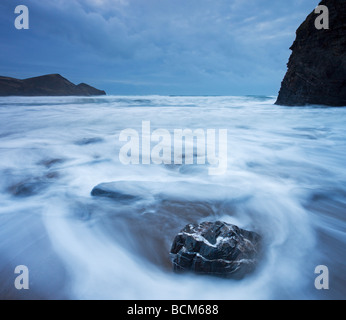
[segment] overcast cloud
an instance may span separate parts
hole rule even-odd
[[[295,31],[305,18],[318,4],[319,0],[290,0],[286,1],[268,0],[44,0],[1,0],[0,5],[0,74],[22,78],[51,73],[60,73],[75,83],[86,82],[103,89],[112,94],[171,94],[194,95],[232,95],[255,94],[276,95],[286,68],[287,60],[290,54],[289,48],[295,37]],[[30,11],[30,30],[15,30],[14,25],[14,8],[21,3],[27,5]]]

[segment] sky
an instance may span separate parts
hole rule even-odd
[[[96,0],[0,0],[0,75],[14,77],[21,79],[46,74],[59,73],[76,84],[84,82],[116,95],[277,95],[282,80],[287,69],[286,65],[291,52],[289,48],[295,39],[295,31],[318,4],[317,0]],[[29,8],[30,30],[17,30],[14,25],[15,16],[14,10],[17,5],[25,5]]]

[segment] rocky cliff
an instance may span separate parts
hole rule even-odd
[[[328,7],[329,11],[329,29],[324,29],[318,30],[315,26],[315,21],[319,14],[312,12],[298,29],[296,33],[296,39],[291,47],[292,53],[288,63],[288,71],[282,83],[279,95],[276,104],[280,105],[295,106],[314,104],[332,106],[346,106],[346,0],[323,0],[320,4]]]
[[[83,83],[78,85],[74,84],[58,74],[51,74],[22,80],[6,77],[0,77],[0,96],[83,96],[106,95],[105,91],[99,90]]]

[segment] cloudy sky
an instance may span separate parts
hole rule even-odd
[[[305,18],[318,4],[317,0],[97,0],[0,0],[0,75],[23,78],[52,73],[59,73],[75,83],[85,82],[105,90],[110,94],[161,94],[184,95],[239,95],[251,94],[276,95],[285,72],[287,62],[290,52],[289,48],[295,38],[295,31]],[[17,30],[14,26],[15,15],[14,8],[21,4],[27,5],[30,13],[30,30]]]

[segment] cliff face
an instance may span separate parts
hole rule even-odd
[[[328,7],[329,11],[329,30],[318,30],[315,26],[315,20],[319,15],[312,12],[298,29],[296,33],[296,39],[291,47],[292,53],[288,63],[288,71],[282,83],[278,98],[276,104],[280,105],[295,106],[314,104],[332,106],[346,106],[346,0],[323,0],[320,4]]]
[[[58,74],[53,74],[22,80],[0,76],[0,96],[82,96],[105,95],[105,91],[99,90],[85,84],[76,85],[72,83]]]

